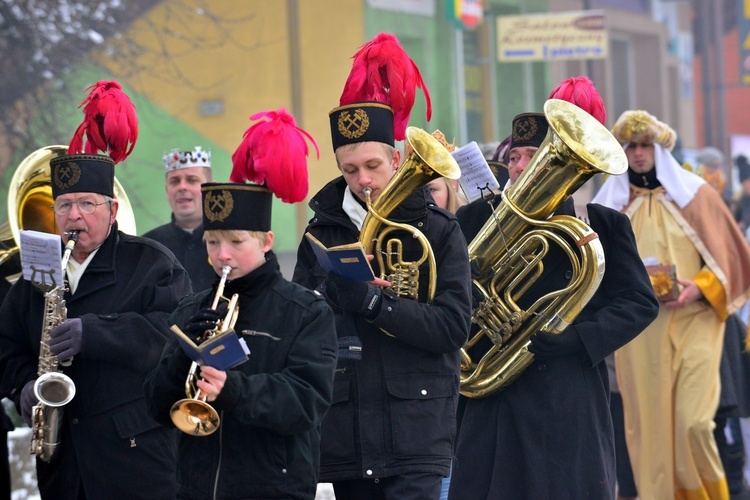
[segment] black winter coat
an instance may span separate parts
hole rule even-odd
[[[451,498],[571,499],[609,499],[615,496],[615,463],[613,430],[609,408],[609,385],[605,357],[631,340],[656,318],[659,307],[647,274],[638,253],[629,220],[623,214],[596,204],[588,204],[589,224],[599,236],[604,251],[606,268],[601,284],[592,299],[562,335],[579,335],[584,347],[584,352],[535,361],[503,392],[481,399],[466,399],[456,451],[451,487]],[[562,288],[570,279],[570,265],[555,245],[545,261],[545,274],[527,294],[531,297],[539,296],[539,287],[549,290]],[[481,202],[458,213],[466,224],[468,237],[473,237],[484,222],[480,216],[491,213],[487,204]],[[557,214],[575,215],[571,198]]]
[[[208,259],[206,244],[203,240],[203,225],[197,227],[190,233],[180,228],[175,222],[174,214],[172,217],[171,222],[155,228],[142,236],[152,239],[164,245],[175,255],[190,277],[192,288],[195,292],[204,290],[210,287],[216,277],[215,272]]]
[[[76,396],[64,409],[58,460],[48,464],[37,460],[39,487],[44,498],[76,498],[81,484],[87,498],[170,498],[174,496],[175,480],[176,433],[161,426],[148,416],[143,397],[143,380],[156,365],[170,332],[167,320],[181,297],[191,292],[187,274],[171,253],[154,241],[118,232],[116,224],[82,275],[75,294],[65,293],[68,318],[81,318],[83,327],[82,352],[75,356],[71,366],[61,370],[75,382]],[[0,313],[0,352],[1,394],[10,394],[17,404],[23,387],[28,381],[36,379],[42,325],[44,298],[41,292],[28,281],[20,279],[10,291]]]
[[[320,295],[282,278],[275,256],[269,252],[266,263],[246,276],[232,281],[226,285],[224,297],[239,292],[239,317],[234,329],[246,342],[251,352],[247,361],[227,371],[227,380],[218,398],[210,404],[220,413],[220,428],[210,436],[196,437],[181,433],[179,449],[178,494],[180,498],[201,499],[311,499],[315,496],[319,463],[320,424],[331,400],[336,359],[336,339],[333,312]],[[164,425],[172,426],[169,410],[173,403],[185,397],[184,383],[191,363],[174,339],[169,341],[157,368],[149,375],[145,386],[150,414]],[[198,310],[210,307],[215,294],[214,287],[184,299],[170,321],[182,328]]]
[[[421,189],[405,200],[388,218],[400,222],[405,222],[422,231],[429,240],[437,262],[437,282],[435,298],[431,305],[425,303],[428,270],[426,265],[420,268],[419,301],[398,297],[384,290],[379,315],[368,321],[361,315],[345,314],[335,306],[338,337],[357,336],[362,342],[362,360],[340,359],[335,380],[333,404],[323,423],[321,451],[321,481],[385,477],[413,472],[423,472],[448,475],[452,453],[459,382],[459,350],[467,340],[471,310],[470,283],[466,244],[454,215],[435,206],[426,189]],[[312,198],[310,206],[316,214],[306,229],[327,246],[356,242],[360,233],[342,209],[345,180],[339,176]],[[298,251],[298,258],[293,280],[311,289],[321,287],[327,276],[318,263],[307,240],[303,238]],[[422,254],[422,249],[411,236],[397,232],[392,234],[404,242],[404,260],[414,261]]]

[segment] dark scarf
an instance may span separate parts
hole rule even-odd
[[[640,188],[654,189],[662,185],[657,178],[655,167],[645,174],[640,174],[635,172],[630,168],[628,168],[628,175],[630,184]]]

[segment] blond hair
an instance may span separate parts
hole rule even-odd
[[[263,231],[238,230],[235,229],[231,230],[204,230],[203,239],[205,242],[208,238],[223,239],[235,239],[240,238],[245,235],[248,235],[259,240],[262,246],[266,245],[268,241],[268,232]]]
[[[364,141],[343,145],[338,147],[334,153],[336,157],[337,165],[340,166],[340,162],[336,153],[340,151],[352,151],[358,148],[363,144],[370,142],[376,142],[381,145],[384,149],[388,158],[392,160],[396,149],[394,146],[388,144],[375,141]]]
[[[459,208],[467,203],[466,199],[463,193],[456,188],[453,181],[444,177],[439,177],[430,182],[442,182],[445,184],[447,192],[447,196],[445,209],[455,214]]]

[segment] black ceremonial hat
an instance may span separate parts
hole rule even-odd
[[[498,161],[488,160],[487,163],[494,176],[498,182],[501,188],[506,184],[509,179],[509,174],[508,167],[505,163]]]
[[[203,202],[203,224],[204,230],[233,230],[266,231],[271,230],[272,199],[272,192],[261,186],[251,184],[229,183],[203,183],[201,187]]]
[[[115,161],[108,156],[97,154],[75,154],[56,157],[50,161],[52,194],[55,199],[62,194],[86,192],[97,193],[114,198],[114,177]]]
[[[513,120],[510,149],[528,146],[539,147],[543,141],[548,131],[548,124],[543,113],[524,113],[516,116]]]
[[[362,142],[379,142],[394,146],[394,132],[393,111],[390,106],[379,102],[367,101],[344,105],[333,109],[329,114],[332,139],[334,151],[344,145]]]

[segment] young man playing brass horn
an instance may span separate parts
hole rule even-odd
[[[656,315],[658,307],[649,279],[639,257],[628,219],[617,212],[591,203],[587,208],[589,223],[600,240],[605,260],[605,271],[599,286],[591,299],[570,325],[558,334],[541,331],[531,332],[529,350],[534,355],[531,363],[506,389],[484,397],[464,398],[449,499],[478,498],[549,499],[615,499],[614,435],[609,408],[609,389],[605,359],[607,355],[634,338]],[[540,160],[535,156],[547,134],[548,124],[543,113],[525,113],[513,119],[509,159],[510,191],[535,172],[526,170]],[[559,247],[550,241],[550,251],[543,260],[544,271],[518,303],[523,308],[527,308],[543,294],[566,287],[573,277],[572,266]],[[487,201],[479,200],[459,210],[458,216],[468,240],[472,241],[489,215]],[[576,216],[573,199],[568,197],[554,214]],[[476,358],[491,345],[487,336],[472,355]]]
[[[449,474],[458,397],[459,349],[467,339],[470,311],[469,269],[465,243],[454,216],[436,206],[425,186],[409,193],[387,218],[420,230],[430,243],[437,265],[435,294],[431,303],[427,303],[428,265],[419,266],[418,300],[397,295],[390,289],[325,273],[306,238],[300,244],[293,280],[325,295],[335,312],[339,350],[332,405],[324,420],[322,431],[320,481],[332,483],[337,498],[410,500],[440,497],[441,478]],[[306,229],[327,247],[357,242],[367,214],[365,188],[369,188],[376,204],[399,167],[401,155],[394,147],[394,139],[404,139],[406,118],[394,126],[394,114],[401,115],[399,108],[360,97],[351,101],[342,96],[341,106],[330,113],[333,144],[340,176],[323,187],[309,202],[314,215]],[[423,254],[411,231],[397,230],[385,239],[399,238],[403,245],[403,259],[413,261]],[[387,84],[392,100],[400,96],[402,90]],[[381,33],[375,43],[396,41],[393,36]],[[382,271],[374,264],[376,277]],[[405,55],[398,46],[396,52]]]
[[[271,231],[272,195],[291,203],[301,201],[307,193],[307,145],[293,118],[283,110],[260,112],[250,119],[261,118],[247,132],[233,156],[231,183],[207,183],[202,186],[204,239],[216,275],[223,275],[225,266],[229,272],[223,294],[228,299],[237,294],[239,307],[233,329],[249,348],[248,360],[225,369],[208,364],[201,366],[197,386],[219,418],[217,429],[204,435],[181,426],[179,453],[179,498],[276,499],[312,499],[316,493],[319,459],[320,423],[331,402],[336,355],[336,335],[332,311],[320,295],[284,279],[272,248],[275,234]],[[158,421],[170,427],[173,404],[185,397],[185,379],[192,363],[174,337],[167,345],[157,368],[149,376],[145,386],[150,414]],[[207,289],[183,299],[169,320],[187,334],[203,338],[205,332],[220,326],[226,331],[226,300],[217,301],[224,278]],[[294,175],[283,175],[298,167]]]

